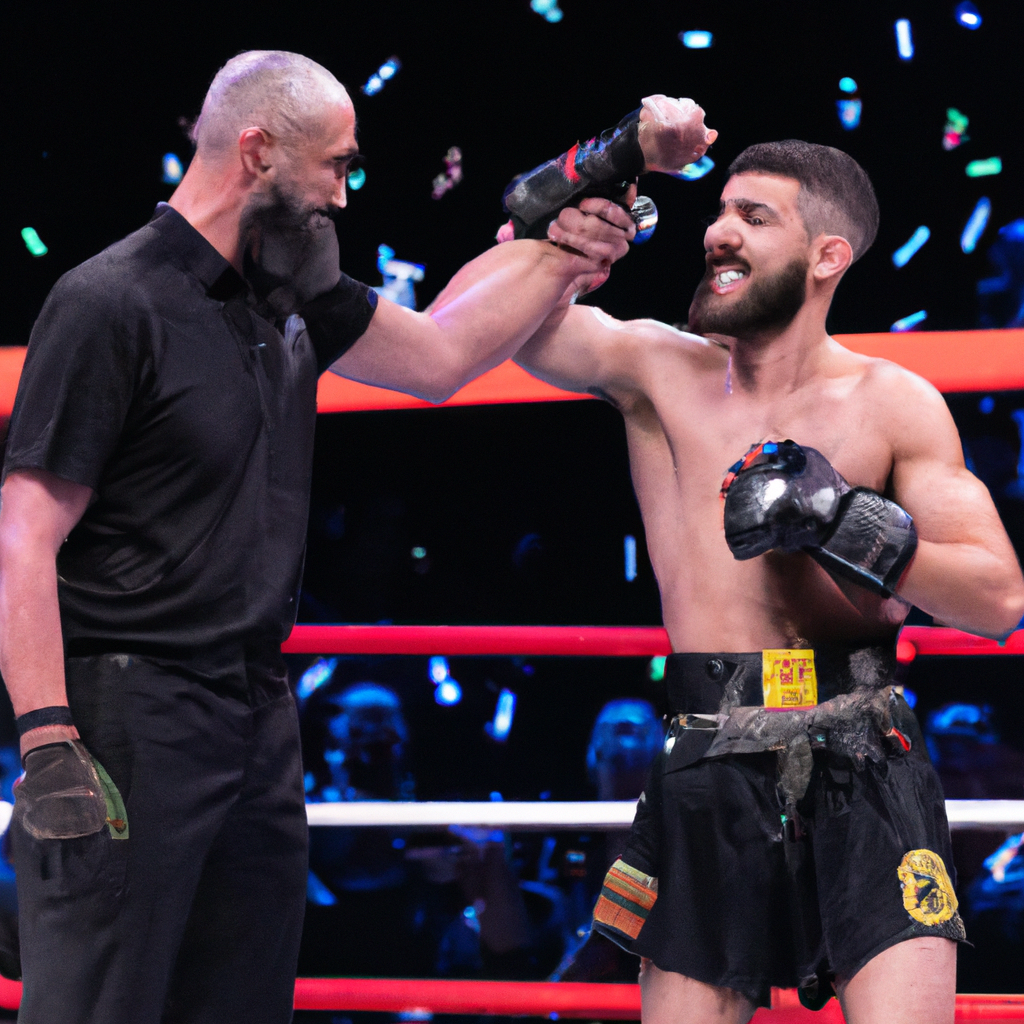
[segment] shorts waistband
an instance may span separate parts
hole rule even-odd
[[[674,714],[719,714],[735,708],[764,706],[763,673],[764,652],[677,653],[666,657],[665,680],[670,711]],[[891,683],[896,667],[895,644],[853,647],[821,646],[805,649],[813,652],[817,686],[817,704],[837,696],[863,687],[878,688]]]

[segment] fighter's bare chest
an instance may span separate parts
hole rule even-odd
[[[675,484],[694,495],[716,489],[729,468],[752,446],[764,441],[789,439],[820,451],[851,484],[884,492],[892,467],[892,449],[884,427],[858,397],[834,395],[827,387],[801,394],[775,396],[770,400],[753,401],[747,396],[726,393],[709,397],[691,394],[685,402],[660,402],[649,409],[656,423],[648,423],[647,443],[633,444],[634,473],[644,471],[645,454],[650,454],[652,462],[661,462],[659,474],[668,468],[663,461],[669,458]],[[661,447],[660,459],[654,452]]]

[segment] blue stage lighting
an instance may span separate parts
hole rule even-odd
[[[892,256],[892,261],[896,267],[904,267],[909,261],[927,241],[930,237],[930,229],[925,226],[920,226],[906,243],[895,251]]]
[[[354,191],[361,189],[365,183],[366,179],[366,175],[365,170],[361,167],[357,167],[348,174],[347,179],[347,187]]]
[[[964,254],[973,252],[980,237],[986,228],[991,212],[991,201],[986,197],[981,197],[968,220],[961,237],[961,247]]]
[[[847,76],[840,79],[839,86],[840,91],[849,94],[855,93],[858,87],[856,81],[850,77]]]
[[[987,415],[993,413],[995,406],[995,399],[990,394],[982,398],[979,402],[979,411]]]

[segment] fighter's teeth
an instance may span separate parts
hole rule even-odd
[[[728,270],[718,273],[717,280],[719,285],[723,286],[745,277],[745,272],[738,270]]]

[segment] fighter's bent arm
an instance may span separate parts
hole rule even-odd
[[[571,225],[560,237],[565,243],[589,255],[579,256],[544,241],[524,239],[494,247],[462,268],[426,312],[419,313],[382,300],[365,334],[332,367],[333,372],[362,382],[404,391],[437,402],[443,401],[465,383],[510,357],[540,326],[557,302],[577,281],[603,275],[612,261],[624,255],[634,225],[627,211],[607,200],[587,199],[578,210],[564,211],[558,222]]]
[[[1013,548],[985,485],[966,469],[959,435],[943,399],[931,386],[912,375],[893,368],[883,372],[900,374],[899,400],[885,407],[893,444],[892,497],[913,516],[919,539],[916,553],[897,589],[898,596],[931,614],[937,621],[975,633],[1000,638],[1009,634],[1024,617],[1024,579]]]
[[[63,645],[57,594],[56,552],[86,509],[93,493],[90,488],[67,481],[43,471],[21,470],[9,473],[0,493],[0,668],[17,716],[42,707],[67,705],[64,674]],[[54,725],[32,730],[22,738],[22,752],[39,743],[78,736],[73,727]]]

